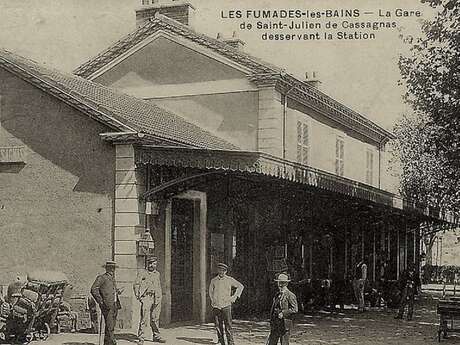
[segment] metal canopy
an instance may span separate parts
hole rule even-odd
[[[458,220],[451,212],[444,212],[408,201],[392,193],[355,181],[304,165],[285,160],[262,152],[214,150],[174,147],[150,146],[145,145],[136,148],[135,159],[137,165],[146,165],[167,166],[183,168],[193,168],[217,172],[229,172],[242,173],[253,176],[265,176],[301,184],[327,192],[336,193],[361,200],[366,202],[389,207],[396,213],[410,213],[430,220],[453,225],[458,225]],[[175,184],[210,174],[206,173],[200,173],[196,176],[183,177],[156,188],[165,189]],[[155,194],[155,190],[150,190],[145,193],[149,195]]]

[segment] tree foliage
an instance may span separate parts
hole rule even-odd
[[[393,162],[401,162],[402,168],[399,176],[401,183],[400,192],[405,197],[423,204],[441,208],[445,208],[457,204],[457,192],[460,182],[451,176],[449,164],[443,152],[437,150],[431,141],[432,131],[436,129],[434,125],[428,123],[428,118],[421,114],[404,115],[395,125],[394,132],[396,139],[393,143],[394,154],[394,158]]]
[[[397,124],[395,129],[402,167],[402,193],[408,197],[423,201],[434,206],[456,209],[460,206],[460,15],[460,2],[456,0],[424,0],[432,7],[437,10],[437,14],[433,20],[423,22],[423,37],[416,39],[410,37],[406,38],[411,47],[409,55],[401,57],[399,63],[402,78],[408,88],[404,99],[413,107],[415,113],[414,117],[406,116]]]

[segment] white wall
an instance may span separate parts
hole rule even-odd
[[[151,99],[152,102],[164,108],[169,110],[191,122],[236,145],[244,150],[256,150],[257,130],[258,98],[258,92],[236,92],[224,94],[204,95],[200,95],[155,99]]]
[[[332,127],[328,124],[323,123],[309,115],[294,109],[288,108],[286,119],[286,159],[293,161],[297,161],[297,121],[303,121],[309,124],[309,141],[310,145],[308,165],[335,174],[336,146],[336,140],[337,136],[343,137],[345,145],[344,152],[344,177],[364,183],[366,183],[366,150],[371,150],[373,153],[373,178],[372,185],[378,188],[378,178],[379,160],[377,147],[361,141],[347,134],[343,131],[337,128]]]

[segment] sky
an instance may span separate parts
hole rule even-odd
[[[391,129],[396,119],[404,112],[410,111],[402,101],[403,87],[397,85],[400,76],[397,64],[399,55],[407,53],[407,48],[399,37],[400,33],[418,35],[421,21],[432,17],[432,11],[418,0],[251,0],[188,0],[195,8],[194,29],[213,37],[219,32],[225,37],[231,36],[234,30],[245,43],[245,51],[282,68],[298,77],[303,78],[306,72],[316,71],[321,82],[321,90],[387,129]],[[0,47],[65,71],[70,71],[122,37],[135,29],[135,9],[140,7],[140,0],[0,0]],[[316,11],[343,9],[358,9],[361,13],[359,18],[332,18],[339,23],[344,19],[354,22],[389,20],[396,21],[398,28],[377,31],[375,40],[316,40],[280,42],[261,40],[261,30],[240,30],[241,22],[257,22],[244,18],[222,18],[221,11],[240,10],[244,13],[248,9],[298,9]],[[394,16],[397,8],[421,11],[421,17],[403,18]],[[315,20],[310,18],[305,20],[311,23],[320,23],[324,32],[324,25],[331,19],[323,18]],[[388,10],[393,17],[383,18],[377,16],[379,9],[383,15]],[[373,15],[364,16],[363,12],[373,12]]]

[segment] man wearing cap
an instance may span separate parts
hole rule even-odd
[[[235,279],[227,275],[228,266],[222,262],[217,265],[218,275],[211,280],[209,288],[209,294],[213,311],[213,315],[218,338],[218,340],[221,345],[225,345],[224,336],[224,324],[225,326],[225,332],[228,345],[234,345],[234,342],[232,328],[232,322],[231,305],[240,297],[244,287],[242,284]],[[232,295],[232,288],[236,289]]]
[[[114,331],[118,311],[121,307],[118,295],[123,291],[117,289],[115,279],[115,268],[118,267],[114,261],[107,261],[104,266],[107,271],[103,274],[98,276],[91,287],[91,294],[99,305],[105,322],[104,345],[115,345],[116,341],[114,335]]]
[[[161,309],[162,292],[160,278],[160,274],[157,270],[157,257],[148,257],[147,262],[147,270],[139,271],[136,279],[133,285],[134,294],[141,304],[140,313],[140,319],[138,331],[138,337],[140,345],[144,343],[146,327],[150,326],[152,330],[152,340],[155,342],[164,343],[165,341],[160,337],[159,326],[159,320]]]
[[[270,313],[270,323],[271,329],[268,341],[268,345],[276,345],[280,339],[282,345],[289,345],[290,331],[292,327],[292,316],[298,312],[298,308],[297,299],[294,293],[291,292],[287,287],[290,280],[287,274],[280,273],[275,281],[277,283],[279,291],[275,297],[274,297]]]

